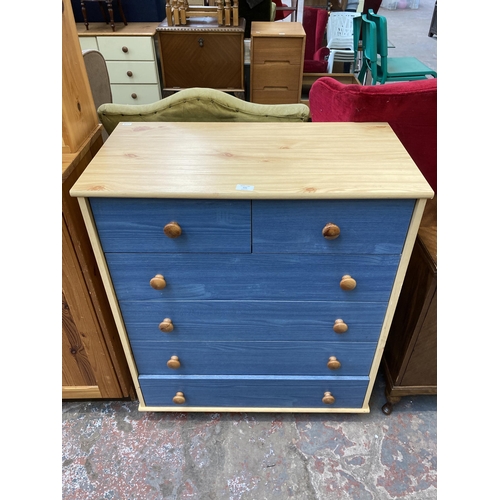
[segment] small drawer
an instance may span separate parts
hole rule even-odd
[[[401,200],[320,200],[316,201],[304,200],[254,200],[252,207],[252,245],[254,253],[323,253],[334,254],[347,253],[374,254],[400,254],[405,240],[414,206],[414,200],[405,199]],[[328,223],[334,224],[339,232],[338,236],[333,239],[326,239],[323,235],[323,230]]]
[[[300,102],[300,96],[298,90],[288,90],[284,88],[266,88],[266,90],[251,89],[251,102],[255,103],[264,104],[294,104]]]
[[[295,65],[303,65],[302,56],[303,38],[277,37],[258,37],[252,38],[251,55],[253,64],[262,64],[280,62]]]
[[[171,252],[250,252],[251,234],[250,224],[251,220],[249,200],[226,200],[222,201],[174,199],[91,198],[90,202],[95,222],[97,226],[102,247],[105,252],[139,252],[148,253]],[[175,221],[182,232],[176,237],[167,237],[165,226]]]
[[[266,341],[250,342],[178,342],[172,341],[167,343],[163,342],[135,342],[131,344],[135,361],[139,374],[158,375],[208,375],[212,374],[225,375],[305,375],[368,376],[377,343],[294,342],[270,342]]]
[[[377,342],[385,315],[385,304],[374,302],[315,302],[227,301],[160,301],[138,302],[123,301],[120,308],[127,327],[128,337],[132,343],[149,342],[248,341],[280,341],[339,342],[343,343],[360,342]]]
[[[120,104],[136,104],[134,105],[150,104],[156,102],[161,99],[161,95],[159,85],[145,84],[115,84],[111,86],[113,103]]]
[[[288,90],[293,90],[297,92],[301,83],[300,78],[300,69],[296,66],[291,65],[287,63],[273,63],[271,64],[255,65],[251,67],[252,75],[252,90],[271,90],[275,89]]]
[[[96,50],[100,50],[98,48],[97,39],[94,37],[79,37],[79,42],[82,50],[92,49]]]
[[[100,51],[104,56],[107,61],[118,60],[131,60],[142,61],[149,60],[153,61],[155,58],[155,52],[152,37],[136,37],[106,36],[104,37],[97,37],[97,41]]]
[[[161,254],[143,253],[107,253],[106,258],[117,297],[119,301],[178,300],[240,300],[388,302],[399,260],[399,255],[321,255],[263,254],[165,253]],[[356,286],[348,291],[340,287],[344,275],[349,275],[357,283],[350,282]],[[149,283],[153,279],[160,284],[164,288],[154,289]],[[164,279],[154,278],[160,274]]]
[[[139,376],[140,385],[147,407],[177,407],[181,412],[183,407],[242,407],[265,408],[322,408],[326,410],[340,408],[362,408],[368,384],[368,377],[344,377],[252,376],[149,376]],[[173,399],[178,392],[182,392],[184,402],[180,404],[173,403]],[[322,401],[326,393],[330,393],[334,398],[334,403],[326,404]]]
[[[154,61],[130,61],[126,62],[118,61],[107,61],[107,67],[111,84],[156,84],[158,81],[158,77],[156,65]]]

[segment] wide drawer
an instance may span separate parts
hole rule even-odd
[[[288,90],[284,88],[266,88],[265,90],[251,89],[251,102],[262,104],[292,104],[300,102],[300,92],[297,90]]]
[[[301,77],[300,67],[296,65],[291,65],[287,63],[268,63],[270,64],[254,65],[251,67],[252,75],[251,79],[253,91],[258,90],[268,90],[277,89],[298,91],[301,84]]]
[[[332,341],[345,343],[356,342],[374,342],[378,340],[385,315],[385,304],[374,302],[301,302],[241,301],[167,301],[136,302],[122,301],[121,311],[126,325],[128,336],[132,343],[147,342],[158,342],[239,341],[247,340],[264,341],[298,341],[321,342]]]
[[[399,260],[398,255],[328,255],[258,254],[159,254],[109,253],[106,257],[117,297],[120,301],[129,300],[137,301],[162,300],[275,300],[375,302],[388,302]],[[346,274],[356,281],[356,288],[346,291],[340,287],[340,282]],[[162,275],[167,285],[161,289],[152,289],[149,281],[158,275]]]
[[[184,407],[214,407],[297,408],[309,407],[330,409],[341,408],[362,408],[368,384],[368,377],[326,377],[240,376],[139,376],[139,383],[147,406],[179,407],[180,411]],[[172,400],[177,392],[182,392],[186,401],[182,404],[175,404]],[[326,392],[330,392],[335,399],[334,404],[324,404],[323,399]]]
[[[155,61],[129,61],[125,62],[121,61],[108,61],[107,66],[111,84],[154,84],[158,82],[158,77]]]
[[[256,253],[333,253],[388,254],[401,254],[414,206],[414,200],[320,200],[316,201],[300,200],[253,200],[252,205],[252,251]],[[328,223],[336,225],[341,233],[334,239],[324,239],[323,230]]]
[[[152,37],[129,37],[113,36],[111,37],[105,36],[103,37],[97,37],[97,41],[99,48],[99,50],[107,61],[116,60],[137,60],[141,61],[145,60],[149,60],[153,61],[155,58],[155,52]]]
[[[295,65],[302,65],[303,38],[257,37],[253,37],[251,44],[252,64],[260,64],[280,62],[284,62]]]
[[[213,374],[226,375],[307,375],[368,376],[377,343],[354,343],[316,342],[209,342],[171,342],[167,343],[147,342],[131,342],[135,361],[139,374],[158,375],[174,374],[207,375]],[[328,361],[341,364],[333,370],[327,367]],[[173,363],[180,363],[180,367],[172,368],[166,365],[169,360]],[[177,359],[171,361],[172,355]]]
[[[113,99],[113,103],[120,104],[129,104],[140,105],[153,103],[161,99],[160,89],[158,84],[113,84],[111,88]]]
[[[169,252],[251,252],[251,228],[250,201],[246,200],[227,201],[163,199],[91,198],[90,201],[94,218],[97,226],[102,247],[105,252],[137,252],[146,253]],[[177,222],[182,231],[179,237],[173,238],[167,237],[164,231],[165,226],[172,222]]]

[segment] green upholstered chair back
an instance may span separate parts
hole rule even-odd
[[[267,105],[247,102],[221,91],[207,88],[190,88],[178,92],[155,103],[144,105],[131,105],[110,103],[101,105],[97,110],[100,120],[109,135],[120,122],[217,122],[221,121],[234,122],[271,122],[310,121],[310,115],[308,106],[300,103]]]

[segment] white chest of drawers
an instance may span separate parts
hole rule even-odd
[[[110,79],[113,102],[121,104],[148,104],[160,100],[162,96],[155,45],[156,25],[152,23],[130,23],[126,26],[117,27],[114,33],[106,23],[94,24],[91,30],[86,30],[84,24],[78,24],[77,28],[80,44],[82,49],[92,49],[99,50],[105,58]]]
[[[347,123],[228,123],[173,123],[120,124],[70,192],[79,199],[139,397],[141,410],[166,411],[241,411],[368,412],[370,395],[425,202],[434,194],[388,125]]]

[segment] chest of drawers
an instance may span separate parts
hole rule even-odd
[[[99,24],[93,24],[91,30],[86,30],[84,24],[77,26],[78,34],[82,49],[92,49],[99,50],[105,58],[110,79],[113,102],[120,104],[147,104],[155,102],[162,98],[155,44],[156,25],[152,23],[130,23],[126,26],[117,26],[114,32],[104,23]]]
[[[432,197],[432,191],[387,124],[344,123],[212,123],[167,123],[133,124],[121,123],[72,189],[72,196],[78,196],[143,410],[166,411],[251,411],[368,412],[369,400],[399,292],[426,199]],[[327,139],[332,136],[340,138],[336,147]]]
[[[305,43],[305,32],[301,23],[295,22],[280,23],[258,22],[253,22],[251,32],[250,99],[254,103],[269,104],[283,104],[300,102],[301,98]]]

